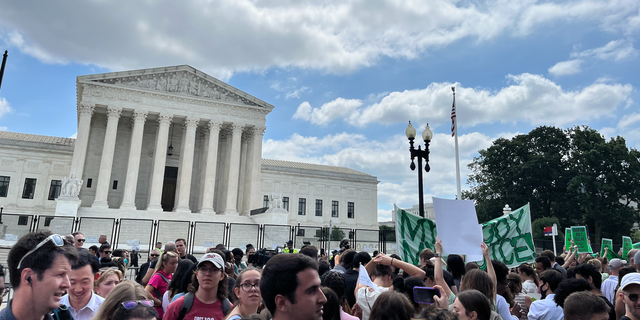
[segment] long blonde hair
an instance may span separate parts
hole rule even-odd
[[[139,284],[130,280],[126,280],[117,285],[106,298],[95,315],[91,320],[111,320],[115,312],[119,309],[122,302],[138,300],[147,300],[147,296],[143,287]]]
[[[162,269],[165,264],[172,258],[174,257],[179,259],[179,257],[176,253],[169,251],[167,251],[162,254],[157,263],[154,271],[157,272]]]
[[[94,291],[99,287],[101,283],[105,281],[109,276],[114,275],[114,274],[118,276],[119,281],[123,281],[123,276],[120,270],[117,270],[109,268],[110,269],[100,272],[98,278],[95,282],[94,287]]]

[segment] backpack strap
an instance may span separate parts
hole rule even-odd
[[[223,314],[226,316],[230,309],[230,303],[229,299],[224,299],[222,303]],[[179,320],[181,320],[180,318]]]
[[[183,320],[186,315],[190,310],[193,304],[194,300],[194,294],[190,292],[184,295],[184,298],[182,307],[178,316],[176,320]]]
[[[163,299],[163,293],[162,295],[158,288],[153,288],[155,289],[153,292],[153,293],[156,297],[157,298],[161,300]],[[170,283],[170,281],[164,276],[160,273],[155,273],[160,276],[167,284],[168,286]]]
[[[168,280],[165,276],[160,273],[156,273],[168,284],[170,284],[170,280]]]

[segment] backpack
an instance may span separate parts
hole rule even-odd
[[[176,320],[183,320],[186,315],[190,310],[193,304],[194,299],[195,297],[194,293],[189,292],[184,295],[184,297],[183,304],[179,314]],[[223,315],[224,313],[225,317],[229,311],[230,307],[230,302],[228,299],[224,299],[222,302]]]

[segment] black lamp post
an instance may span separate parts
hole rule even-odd
[[[428,125],[422,133],[422,137],[425,143],[425,149],[422,150],[420,144],[416,150],[414,147],[414,140],[416,136],[416,131],[409,120],[409,125],[405,132],[406,135],[410,143],[410,149],[409,147],[412,162],[410,168],[413,172],[416,168],[414,160],[417,156],[419,169],[418,172],[419,200],[419,213],[422,218],[426,217],[424,211],[423,190],[422,165],[422,159],[424,158],[426,164],[424,168],[426,172],[430,172],[429,159],[429,145],[432,138],[433,134]]]

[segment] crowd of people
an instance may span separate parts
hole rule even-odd
[[[14,291],[13,298],[0,313],[0,320],[72,319],[119,320],[219,320],[255,319],[376,320],[388,319],[471,320],[565,319],[570,320],[640,320],[640,252],[632,249],[625,260],[578,254],[574,245],[558,256],[548,250],[540,253],[533,264],[523,264],[510,269],[502,262],[491,259],[489,248],[482,243],[484,262],[466,262],[463,256],[451,254],[444,261],[442,241],[435,242],[435,250],[425,249],[419,253],[419,265],[413,265],[398,256],[354,251],[345,238],[340,244],[341,250],[330,257],[310,244],[296,251],[291,242],[284,253],[272,256],[263,264],[254,262],[255,247],[228,250],[222,245],[210,249],[198,259],[188,253],[185,239],[158,245],[149,254],[149,260],[140,266],[136,280],[125,280],[123,276],[134,258],[127,250],[113,250],[104,236],[99,247],[84,249],[84,235],[78,232],[68,236],[40,232],[25,235],[12,247],[8,259],[10,283]]]

